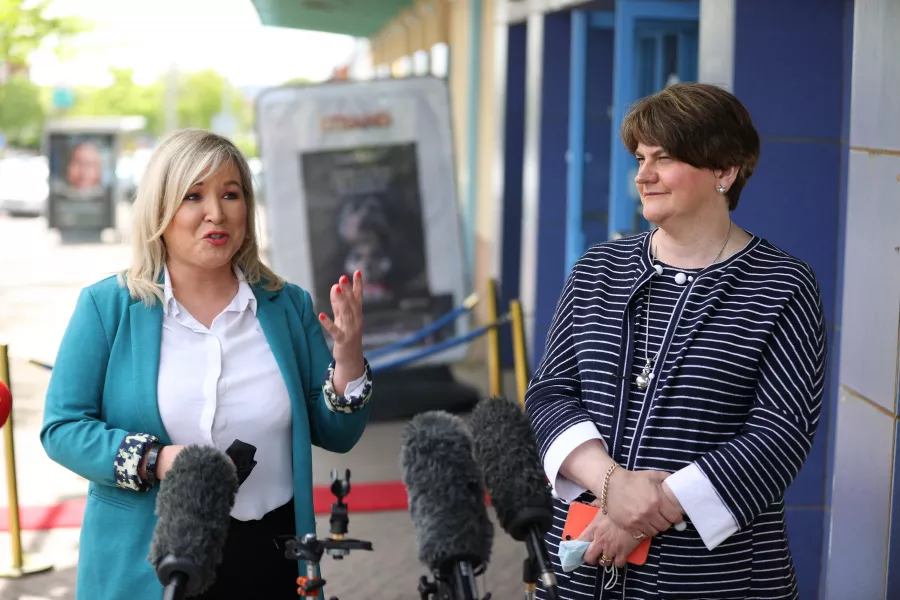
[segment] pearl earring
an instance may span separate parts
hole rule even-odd
[[[716,189],[717,189],[718,193],[723,194],[725,194],[727,190],[726,191],[726,187],[722,184],[719,184]]]

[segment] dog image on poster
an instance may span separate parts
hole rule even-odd
[[[423,221],[415,144],[408,143],[303,153],[300,157],[304,191],[307,205],[316,306],[329,306],[330,287],[335,277],[360,270],[363,277],[367,343],[384,343],[424,327],[434,319],[436,311],[449,310],[452,300],[448,298],[434,299],[429,292]]]

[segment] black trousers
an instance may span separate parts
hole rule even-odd
[[[266,514],[262,519],[253,521],[239,521],[232,518],[225,547],[223,560],[217,570],[215,584],[203,594],[193,597],[202,600],[295,600],[299,598],[297,591],[298,562],[285,558],[284,547],[286,536],[295,534],[294,504],[292,499],[286,504]]]

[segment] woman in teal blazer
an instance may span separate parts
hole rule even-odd
[[[334,318],[315,314],[309,293],[276,277],[259,259],[250,171],[242,155],[228,140],[203,130],[183,130],[167,136],[155,150],[141,183],[134,206],[134,254],[130,270],[83,289],[61,343],[47,393],[41,440],[50,458],[91,481],[81,533],[76,598],[87,600],[160,600],[163,590],[147,558],[157,517],[154,512],[157,489],[184,444],[208,444],[224,450],[237,438],[258,447],[257,465],[238,491],[223,559],[214,585],[202,599],[297,598],[298,564],[284,558],[283,549],[274,543],[279,535],[315,533],[312,491],[311,445],[335,452],[349,452],[364,431],[372,386],[371,371],[362,354],[362,276],[342,277],[330,290]],[[335,341],[331,354],[321,330],[324,326]]]

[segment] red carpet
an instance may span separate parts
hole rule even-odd
[[[389,482],[352,483],[350,493],[345,499],[351,516],[356,513],[391,511],[404,511],[408,509],[406,488],[401,481],[387,481]],[[87,498],[78,498],[49,506],[19,507],[20,530],[44,530],[60,528],[80,528],[85,505]],[[331,494],[330,486],[316,486],[313,491],[314,505],[316,514],[330,514],[331,506],[335,501],[335,497]],[[0,509],[0,531],[5,532],[9,530],[8,509]]]

